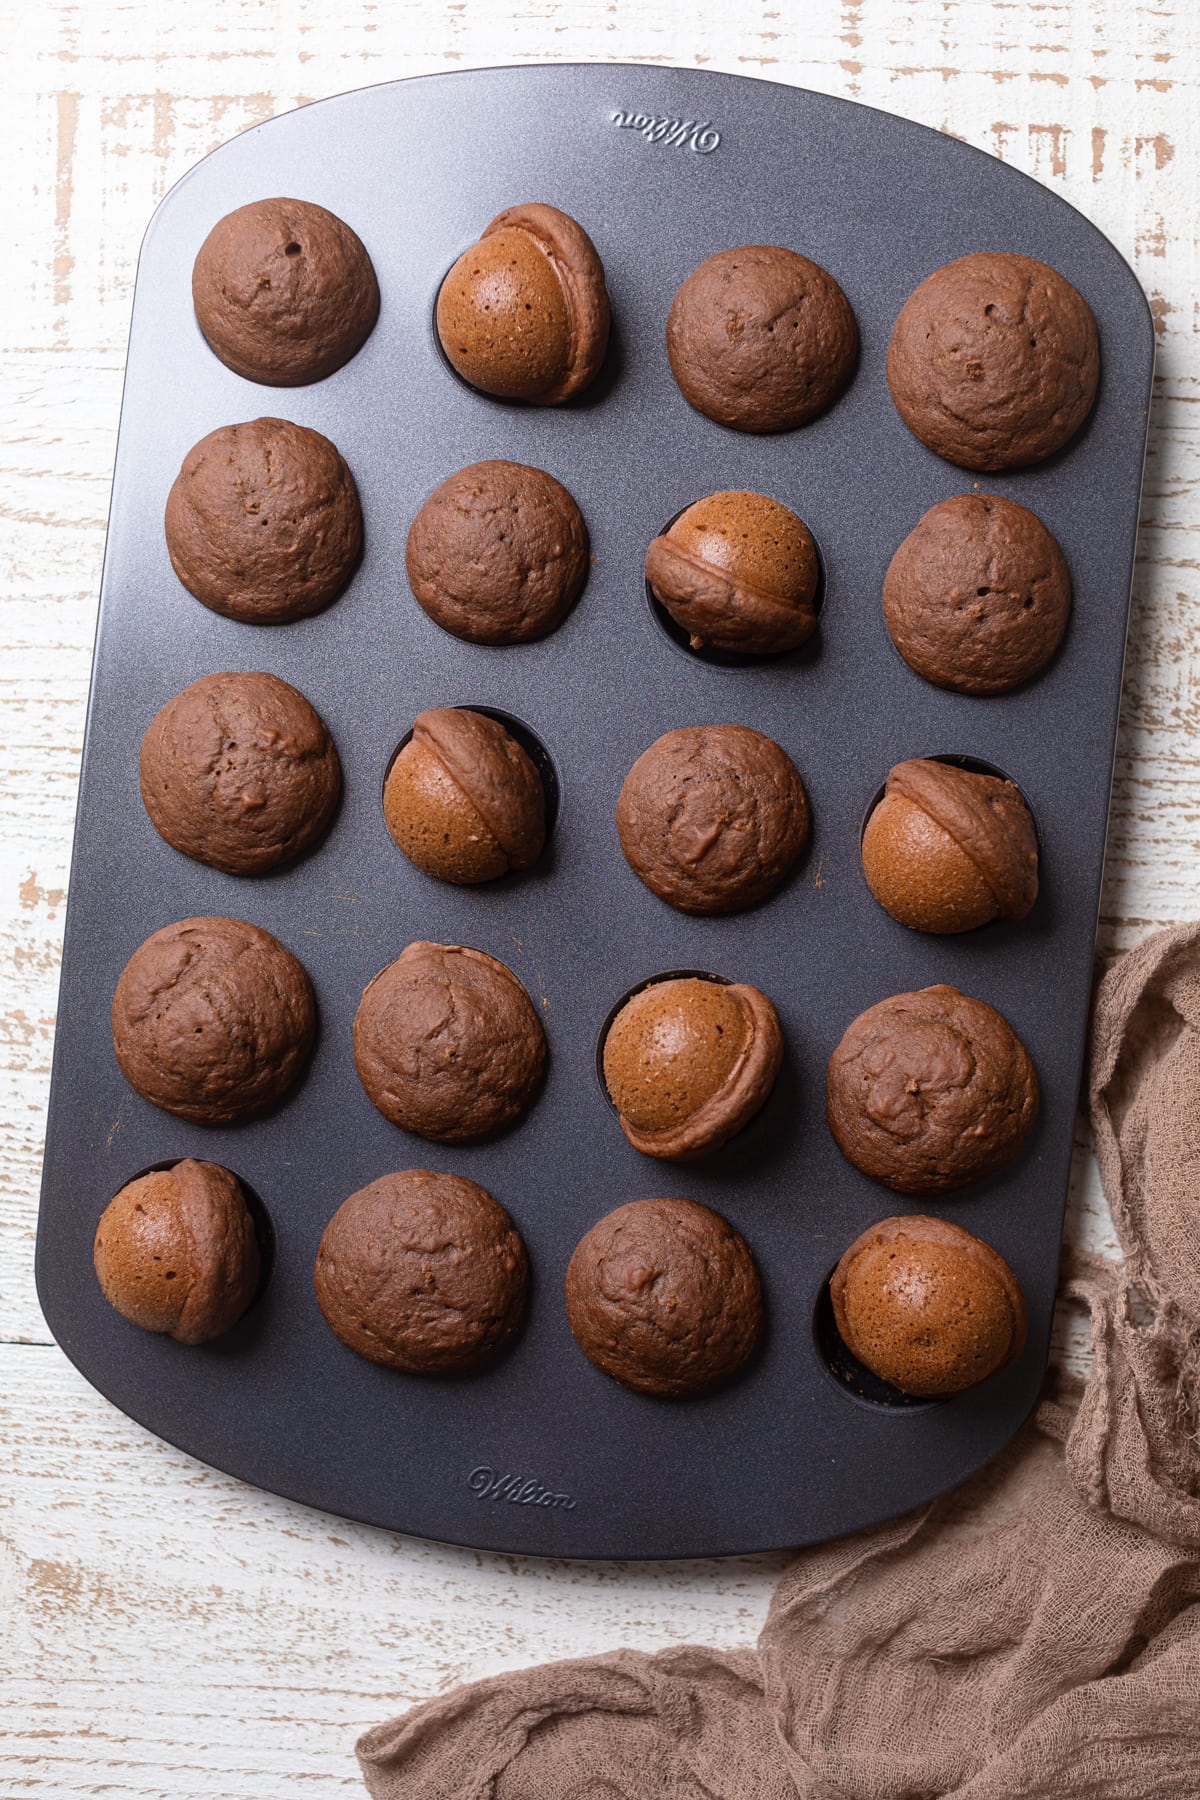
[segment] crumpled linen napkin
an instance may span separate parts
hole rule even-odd
[[[1100,1169],[1125,1256],[1120,1265],[1076,1257],[1067,1271],[1066,1294],[1089,1307],[1096,1363],[1083,1393],[1044,1402],[1033,1425],[972,1482],[904,1519],[802,1553],[782,1577],[755,1652],[679,1647],[652,1656],[630,1650],[503,1675],[432,1700],[363,1736],[357,1752],[374,1800],[838,1800],[1197,1800],[1200,1795],[1200,924],[1161,933],[1117,961],[1099,982],[1087,1090]]]
[[[1158,934],[1114,962],[1100,980],[1094,1004],[1087,1098],[1097,1160],[1125,1258],[1115,1269],[1096,1258],[1077,1258],[1067,1268],[1066,1293],[1090,1306],[1095,1365],[1066,1447],[1071,1476],[1089,1501],[1177,1542],[1200,1549],[1200,924],[1186,924]]]

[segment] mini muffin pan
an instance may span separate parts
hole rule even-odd
[[[800,1545],[870,1525],[958,1483],[1002,1448],[1035,1404],[1046,1358],[1087,1012],[1153,360],[1151,316],[1133,275],[1111,244],[1079,214],[1027,178],[945,136],[857,104],[741,78],[637,65],[465,72],[385,85],[309,106],[250,131],[207,159],[168,195],[149,228],[138,270],[74,851],[38,1247],[38,1293],[56,1339],[89,1380],[130,1416],[200,1459],[279,1494],[381,1526],[487,1549],[578,1557],[688,1556]],[[1014,249],[1051,263],[1082,290],[1098,320],[1104,366],[1095,414],[1067,451],[1036,469],[979,480],[925,450],[894,412],[883,370],[891,324],[911,289],[939,264],[978,248]],[[500,1199],[524,1234],[534,1274],[529,1322],[515,1351],[482,1375],[438,1382],[359,1361],[323,1324],[311,1279],[321,1229],[348,1194],[388,1171],[421,1165],[469,1175]],[[995,1179],[937,1202],[906,1201],[844,1163],[823,1123],[824,1065],[850,1019],[883,996],[943,980],[998,1006],[1028,1045],[1042,1080],[1042,1117],[1026,1151]],[[300,957],[316,985],[321,1033],[309,1076],[276,1113],[235,1129],[189,1127],[129,1091],[111,1052],[109,1001],[126,958],[158,926],[208,913],[262,924]],[[243,626],[199,606],[171,572],[162,508],[185,451],[212,428],[264,414],[323,431],[348,459],[363,497],[367,551],[348,592],[324,613],[281,628]],[[138,743],[159,706],[199,675],[265,669],[297,685],[330,724],[346,773],[345,802],[321,848],[289,871],[237,879],[179,856],[157,837],[138,797]],[[762,1273],[769,1324],[762,1350],[740,1379],[711,1397],[668,1403],[623,1391],[583,1359],[565,1322],[562,1279],[573,1245],[601,1214],[656,1193],[708,1202],[743,1231]],[[364,985],[416,937],[480,947],[513,968],[543,1015],[551,1050],[546,1090],[518,1128],[491,1144],[448,1149],[407,1136],[373,1110],[354,1075],[350,1026]],[[978,486],[1028,504],[1060,539],[1074,579],[1075,610],[1061,653],[1041,677],[1006,698],[972,699],[929,687],[892,649],[879,598],[890,554],[931,503]],[[635,756],[671,726],[738,721],[767,732],[792,755],[810,791],[814,836],[798,875],[771,902],[733,918],[687,918],[654,899],[622,860],[612,813]],[[837,276],[860,322],[862,361],[845,396],[805,430],[758,438],[720,428],[690,409],[672,380],[663,339],[669,301],[688,272],[715,250],[754,242],[794,246]],[[875,1219],[922,1209],[953,1218],[1000,1249],[1024,1284],[1032,1329],[1021,1361],[974,1391],[938,1404],[906,1404],[853,1367],[831,1339],[826,1280],[842,1249]],[[526,408],[485,399],[454,377],[431,330],[442,275],[503,206],[547,199],[582,222],[602,255],[613,306],[614,340],[597,386],[565,409]],[[375,262],[383,301],[378,327],[353,361],[318,385],[279,391],[239,379],[207,348],[191,313],[191,262],[217,218],[272,194],[318,201],[354,226]],[[595,1075],[596,1043],[616,1001],[651,976],[683,968],[757,984],[775,1001],[788,1039],[785,1067],[765,1111],[718,1155],[692,1165],[657,1164],[630,1149]],[[580,604],[544,642],[497,649],[458,642],[420,612],[404,579],[404,537],[422,498],[458,466],[491,456],[533,463],[565,482],[588,520],[594,562]],[[871,900],[858,862],[862,818],[893,762],[919,754],[969,758],[1016,780],[1037,816],[1043,892],[1028,921],[947,939],[908,933]],[[139,1331],[105,1305],[92,1269],[92,1235],[107,1200],[140,1171],[189,1155],[224,1163],[249,1185],[269,1217],[274,1267],[259,1299],[232,1333],[197,1349]],[[387,763],[422,708],[463,703],[520,720],[552,759],[559,801],[552,839],[534,871],[471,890],[429,881],[392,846],[379,804]],[[825,577],[818,633],[799,653],[759,662],[693,656],[656,621],[642,581],[645,546],[684,506],[714,490],[747,487],[796,509],[817,538]]]

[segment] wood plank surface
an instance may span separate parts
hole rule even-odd
[[[1200,549],[1200,383],[1195,124],[1200,96],[1200,9],[1186,0],[725,0],[341,0],[180,0],[4,3],[5,79],[0,115],[7,264],[0,295],[0,1517],[0,1800],[67,1795],[258,1797],[355,1792],[354,1733],[414,1699],[499,1668],[626,1643],[745,1642],[753,1636],[782,1559],[766,1557],[700,1564],[572,1565],[475,1555],[359,1528],[262,1495],[194,1463],[135,1427],[89,1389],[50,1342],[32,1287],[32,1248],[71,830],[131,293],[140,238],[156,201],[202,155],[242,129],[319,96],[393,77],[500,62],[611,59],[692,65],[794,82],[895,110],[972,142],[1036,176],[1090,215],[1132,261],[1155,309],[1159,358],[1101,930],[1106,951],[1197,911],[1200,734],[1196,597]],[[1068,1228],[1072,1241],[1111,1250],[1115,1242],[1088,1151],[1080,1142]],[[1063,1323],[1060,1354],[1081,1367],[1082,1341]]]

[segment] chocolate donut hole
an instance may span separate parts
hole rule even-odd
[[[1039,873],[1042,859],[1042,837],[1036,813],[1023,788],[1001,767],[985,760],[958,753],[927,753],[918,760],[941,763],[975,774],[986,776],[1007,783],[1015,789],[1027,812],[1032,825],[1037,848]],[[1038,904],[1037,899],[1025,919],[1017,920],[998,915],[957,935],[969,936],[1007,925],[1025,925],[1029,916],[1036,911]],[[860,852],[872,816],[886,795],[886,781],[874,793],[864,812],[860,827]],[[877,904],[882,904],[874,894]]]
[[[526,753],[538,773],[543,789],[545,809],[545,844],[535,867],[542,866],[549,850],[560,806],[560,786],[555,762],[543,740],[523,721],[500,709],[472,703],[464,703],[454,709],[483,715],[501,725]],[[411,726],[394,748],[383,771],[380,787],[380,804],[382,813],[384,791],[393,766],[401,753],[412,740],[413,732]],[[506,880],[510,876],[499,876],[498,880]],[[530,871],[513,871],[518,874]]]
[[[832,1267],[819,1289],[812,1316],[812,1331],[814,1347],[823,1371],[844,1397],[873,1409],[883,1408],[900,1413],[922,1411],[946,1404],[946,1398],[921,1398],[910,1395],[881,1378],[859,1361],[843,1340],[837,1328],[830,1291]]]
[[[1020,784],[1000,766],[980,758],[958,753],[921,752],[920,760],[940,762],[962,769],[967,772],[985,775],[1008,783],[1016,788],[1030,816],[1038,843],[1039,861],[1042,853],[1042,834],[1036,812],[1026,792]],[[884,797],[886,789],[886,780],[875,791],[865,809],[860,826],[860,845],[871,816]]]
[[[260,1262],[259,1279],[250,1303],[235,1325],[219,1338],[208,1341],[202,1348],[219,1347],[227,1337],[231,1337],[258,1308],[269,1285],[274,1269],[277,1252],[276,1233],[270,1213],[260,1194],[237,1170],[221,1163],[238,1183],[253,1225]],[[152,1174],[169,1172],[188,1157],[172,1157],[140,1168],[124,1177],[112,1191],[106,1206],[120,1193],[134,1182]],[[194,1160],[213,1161],[212,1156]]]
[[[594,1064],[597,1079],[607,1107],[616,1115],[619,1111],[608,1090],[604,1074],[604,1050],[609,1033],[615,1021],[629,1001],[652,987],[668,981],[690,979],[706,981],[723,986],[733,985],[729,978],[709,971],[690,968],[684,968],[657,973],[637,983],[625,992],[610,1009],[601,1027],[596,1043]]]
[[[485,400],[497,407],[516,407],[533,410],[548,404],[554,407],[584,407],[604,398],[612,385],[620,361],[610,298],[604,284],[603,261],[580,221],[554,206],[548,209],[586,239],[590,256],[596,257],[596,273],[603,289],[604,351],[581,386],[572,380],[572,389],[563,400],[544,400],[539,392],[523,396],[514,392],[495,391],[471,381],[453,361],[444,344],[438,317],[446,284],[470,252],[486,245],[494,227],[517,231],[531,229],[531,221],[515,216],[528,210],[522,204],[504,209],[481,234],[462,247],[452,258],[437,280],[428,315],[435,350],[448,374],[478,400]],[[531,311],[532,302],[527,299],[524,310]],[[546,211],[538,206],[532,211]],[[585,261],[591,260],[585,251]]]
[[[646,601],[653,621],[672,645],[690,658],[717,667],[744,669],[762,665],[786,667],[811,663],[820,652],[821,616],[826,595],[826,568],[820,544],[808,523],[804,521],[812,539],[818,564],[817,586],[812,605],[818,621],[816,629],[804,643],[793,649],[769,653],[746,653],[709,645],[693,646],[688,632],[656,597],[648,578],[643,575],[643,584]],[[678,509],[658,529],[654,536],[664,536],[693,504],[706,496],[697,496],[697,501],[690,501]]]

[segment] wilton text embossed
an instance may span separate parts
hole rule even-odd
[[[611,115],[612,122],[619,128],[635,130],[649,142],[674,147],[686,147],[701,155],[710,154],[717,149],[721,141],[720,133],[707,121],[700,122],[645,114],[629,110],[616,110]]]
[[[567,1494],[552,1492],[546,1489],[536,1479],[500,1472],[487,1465],[480,1465],[472,1469],[467,1479],[468,1488],[480,1499],[571,1510],[576,1507],[576,1500]]]

